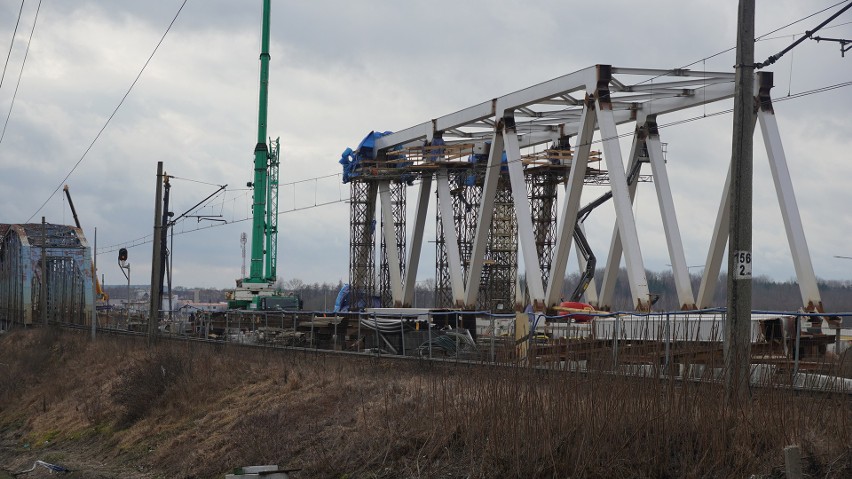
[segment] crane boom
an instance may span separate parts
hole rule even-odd
[[[237,281],[237,287],[229,297],[229,308],[241,308],[272,310],[293,310],[301,308],[301,299],[293,294],[283,295],[275,289],[277,277],[278,198],[280,152],[280,139],[272,140],[267,138],[270,24],[270,0],[263,0],[262,31],[260,62],[260,80],[257,140],[254,150],[254,181],[248,185],[253,188],[251,247],[250,268],[249,275]]]
[[[267,204],[268,194],[267,187],[270,150],[267,144],[267,121],[269,68],[270,0],[264,0],[263,4],[261,49],[260,60],[260,79],[257,142],[254,151],[254,167],[251,252],[250,273],[246,281],[250,283],[266,283],[270,280],[274,282],[276,278],[269,276],[270,271],[264,272],[264,256],[265,252],[264,243],[268,238],[267,232]]]
[[[69,204],[74,220],[76,227],[81,230],[82,229],[70,192],[68,185],[66,184],[63,189]],[[93,263],[92,268],[92,276],[94,280],[97,294],[101,300],[105,302],[109,300],[109,296],[103,289],[98,279]]]

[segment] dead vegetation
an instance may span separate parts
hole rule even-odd
[[[754,389],[750,403],[741,410],[727,411],[721,389],[714,385],[616,377],[600,373],[585,374],[334,356],[164,341],[152,348],[132,338],[101,336],[93,343],[85,335],[51,330],[9,332],[0,338],[0,469],[19,470],[47,457],[76,471],[75,477],[220,477],[235,466],[269,463],[302,470],[292,477],[750,477],[783,477],[783,446],[800,444],[809,477],[850,477],[852,473],[852,404],[849,397],[798,394],[770,389]]]

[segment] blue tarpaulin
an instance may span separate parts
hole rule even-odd
[[[375,142],[377,139],[392,133],[391,131],[379,132],[371,131],[360,143],[355,151],[348,147],[342,154],[339,162],[343,167],[343,183],[347,183],[353,178],[359,175],[358,171],[361,161],[365,159],[375,159]]]

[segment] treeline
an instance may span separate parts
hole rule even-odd
[[[802,299],[798,283],[794,281],[779,282],[765,276],[752,278],[752,310],[792,311],[802,307]],[[818,286],[824,307],[828,312],[852,312],[852,281],[818,280]],[[650,294],[660,296],[653,309],[667,311],[680,309],[672,271],[656,272],[646,271],[646,275]],[[614,309],[625,310],[632,309],[632,297],[626,271],[622,268],[617,278],[613,302]],[[726,307],[727,276],[723,274],[717,279],[711,307]],[[701,276],[693,273],[690,277],[693,294],[697,296],[701,282]],[[578,280],[577,274],[568,277],[566,282],[572,289]],[[599,270],[596,276],[598,283],[603,276],[603,271]]]
[[[794,311],[803,305],[798,285],[795,281],[779,282],[763,276],[752,279],[752,302],[754,310]],[[303,310],[319,311],[332,310],[338,293],[344,284],[341,280],[335,283],[307,283],[297,278],[277,283],[277,287],[282,290],[299,294],[303,301]],[[662,311],[671,311],[680,309],[673,275],[670,271],[660,272],[646,271],[649,292],[658,297],[653,310]],[[827,280],[818,282],[824,308],[830,312],[852,312],[852,281]],[[175,287],[172,292],[182,299],[194,299],[197,293],[199,302],[225,302],[227,290],[208,288],[197,288]],[[622,268],[617,277],[612,308],[618,310],[631,310],[633,306],[626,270]],[[425,308],[435,307],[435,283],[433,279],[417,282],[413,306]],[[722,274],[717,281],[712,307],[724,307],[726,303],[727,278]],[[126,286],[110,285],[105,287],[111,298],[115,300],[127,298]],[[571,274],[566,279],[562,297],[567,298],[579,280],[578,274]],[[695,274],[690,276],[694,296],[699,292],[701,277]],[[149,289],[147,285],[131,286],[131,296],[135,299],[138,292]],[[600,284],[604,270],[598,270],[595,281]]]

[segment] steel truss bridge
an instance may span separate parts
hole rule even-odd
[[[586,184],[608,184],[616,216],[602,280],[592,281],[585,293],[586,301],[605,311],[611,309],[620,262],[624,258],[633,306],[640,311],[649,310],[651,302],[632,204],[639,181],[653,181],[681,309],[710,307],[729,234],[729,168],[697,296],[691,285],[658,126],[660,116],[734,98],[734,72],[641,69],[596,65],[391,133],[374,133],[355,151],[344,152],[344,177],[351,185],[350,228],[350,305],[370,306],[374,294],[381,296],[383,306],[412,306],[433,183],[437,196],[436,269],[437,307],[510,311],[521,298],[518,254],[523,258],[526,293],[537,311],[557,305],[561,298],[575,224],[582,228],[580,197]],[[756,74],[755,115],[764,141],[798,281],[803,307],[810,312],[823,309],[771,100],[772,72]],[[630,151],[621,151],[617,125],[634,125]],[[406,219],[407,195],[412,188],[418,190],[412,225]],[[374,252],[377,232],[381,243],[378,271]],[[651,172],[630,176],[648,164]],[[581,271],[585,260],[577,254]],[[599,141],[602,151],[591,150]]]
[[[0,224],[0,324],[13,323],[28,325],[42,321],[71,323],[79,325],[90,324],[94,302],[91,250],[81,229],[72,226],[49,224]]]

